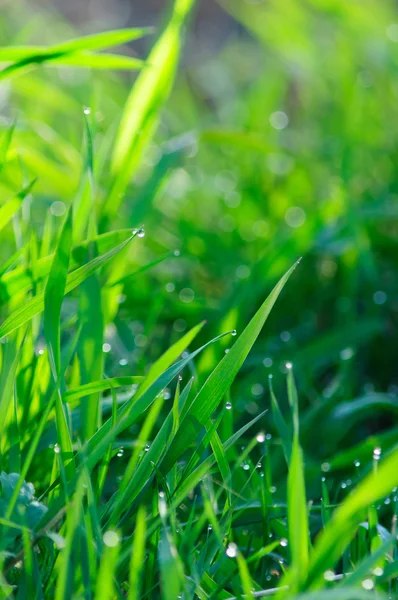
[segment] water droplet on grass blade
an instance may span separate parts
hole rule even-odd
[[[90,115],[91,113],[91,108],[87,107],[84,107],[83,111],[85,115]]]
[[[380,460],[381,455],[382,451],[380,447],[375,447],[373,451],[373,459],[377,461]]]
[[[114,547],[118,545],[120,539],[118,534],[114,531],[108,530],[110,531],[105,532],[103,536],[103,541],[106,546],[110,547]]]
[[[232,406],[231,402],[227,402],[225,406],[225,407],[227,410],[231,410]]]
[[[238,552],[238,548],[236,544],[234,543],[229,543],[227,547],[226,552],[227,556],[231,558],[235,558],[237,556]]]
[[[286,538],[282,538],[280,541],[280,545],[284,547],[287,547],[288,545],[288,540]]]

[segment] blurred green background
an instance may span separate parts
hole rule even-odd
[[[261,338],[246,363],[235,388],[236,413],[256,415],[268,402],[268,374],[273,373],[276,387],[283,384],[286,361],[293,361],[301,397],[305,447],[320,460],[394,424],[397,410],[398,228],[398,79],[398,18],[395,1],[327,0],[244,2],[240,0],[201,1],[197,6],[187,30],[180,71],[154,140],[150,143],[110,228],[145,226],[146,237],[129,250],[130,271],[170,254],[166,260],[125,282],[116,318],[105,333],[112,350],[106,355],[106,374],[140,374],[181,333],[206,318],[202,341],[230,328],[241,330],[275,282],[300,255],[304,258],[271,314]],[[0,184],[1,204],[27,179],[38,176],[32,199],[25,205],[23,218],[40,239],[46,219],[57,232],[67,205],[77,195],[83,166],[84,106],[91,107],[94,122],[95,164],[99,203],[109,182],[109,161],[114,135],[135,74],[42,68],[0,83],[0,125],[3,132],[16,120],[12,159]],[[47,43],[124,24],[163,26],[166,16],[164,5],[120,2],[121,12],[97,8],[95,2],[61,5],[59,13],[52,1],[39,4],[8,1],[1,8],[0,31],[1,45]],[[226,349],[226,343],[205,353],[197,368],[207,373]],[[145,58],[158,32],[121,50]],[[11,227],[2,232],[0,256],[3,261],[16,251]],[[335,419],[333,436],[324,436],[331,418]],[[71,315],[76,310],[73,298],[64,305]],[[110,223],[99,224],[105,232]]]

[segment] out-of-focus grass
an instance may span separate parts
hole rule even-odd
[[[0,284],[1,342],[0,409],[1,453],[0,530],[3,571],[3,598],[205,598],[260,597],[266,593],[316,599],[378,597],[398,598],[396,557],[398,379],[396,365],[398,290],[396,273],[398,252],[397,101],[398,30],[393,2],[318,0],[250,3],[239,0],[219,0],[238,25],[215,54],[198,53],[183,23],[193,7],[191,0],[177,0],[163,33],[148,37],[149,56],[137,57],[133,45],[116,51],[112,47],[150,32],[127,30],[61,45],[79,34],[55,13],[39,13],[27,22],[22,3],[0,17],[3,69],[0,82]],[[262,327],[291,266],[302,259]],[[224,335],[236,329],[240,338]]]

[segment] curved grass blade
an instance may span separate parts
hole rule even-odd
[[[206,426],[212,414],[219,404],[227,391],[230,387],[262,328],[274,304],[288,279],[298,264],[297,261],[280,280],[236,342],[210,375],[191,404],[181,416],[180,427],[162,463],[161,470],[166,474],[179,458],[197,438],[204,426]]]

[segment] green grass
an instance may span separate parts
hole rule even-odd
[[[189,27],[198,9],[193,0],[175,0],[161,30],[138,28],[80,34],[55,12],[40,13],[28,20],[29,4],[11,2],[1,14],[0,139],[0,597],[20,599],[166,600],[262,598],[324,600],[398,599],[397,519],[398,515],[397,241],[397,103],[398,29],[393,2],[327,0],[250,2],[218,0],[231,33],[207,53]]]

